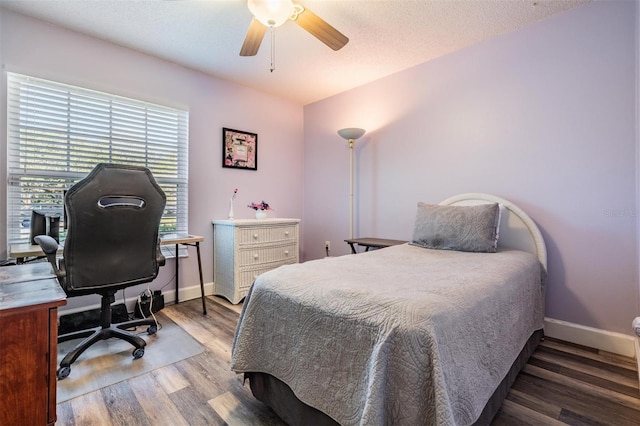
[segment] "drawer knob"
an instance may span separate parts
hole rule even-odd
[[[285,236],[289,236],[289,231],[285,231]]]
[[[256,239],[258,238],[258,234],[256,232],[254,235],[253,233],[253,238]]]
[[[285,255],[289,255],[289,251],[287,250],[285,250],[284,253]]]
[[[254,254],[254,259],[258,259],[258,254]]]

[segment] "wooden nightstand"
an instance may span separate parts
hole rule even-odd
[[[365,247],[365,252],[371,248],[375,249],[387,247],[406,243],[408,241],[377,238],[359,238],[355,239],[345,239],[344,241],[350,245],[353,254],[358,253],[354,245]]]

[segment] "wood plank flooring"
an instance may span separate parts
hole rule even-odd
[[[203,317],[199,298],[167,307],[162,311],[207,348],[202,354],[59,404],[57,408],[58,425],[284,425],[272,412],[252,396],[248,384],[243,385],[242,377],[229,370],[230,348],[241,305],[231,305],[219,297],[207,297],[208,315]],[[506,425],[640,425],[640,396],[635,360],[617,355],[547,338],[539,347],[518,377],[492,424],[497,426]]]

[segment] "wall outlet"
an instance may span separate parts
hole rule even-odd
[[[330,249],[330,241],[325,241],[325,250],[329,251]]]

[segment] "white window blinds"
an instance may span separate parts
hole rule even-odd
[[[62,216],[64,191],[88,174],[98,162],[115,163],[145,166],[149,168],[167,196],[167,202],[160,229],[161,233],[186,233],[188,226],[188,111],[180,110],[13,73],[7,73],[7,115],[8,137],[7,142],[8,198],[7,243],[28,243],[31,210],[36,209]]]

